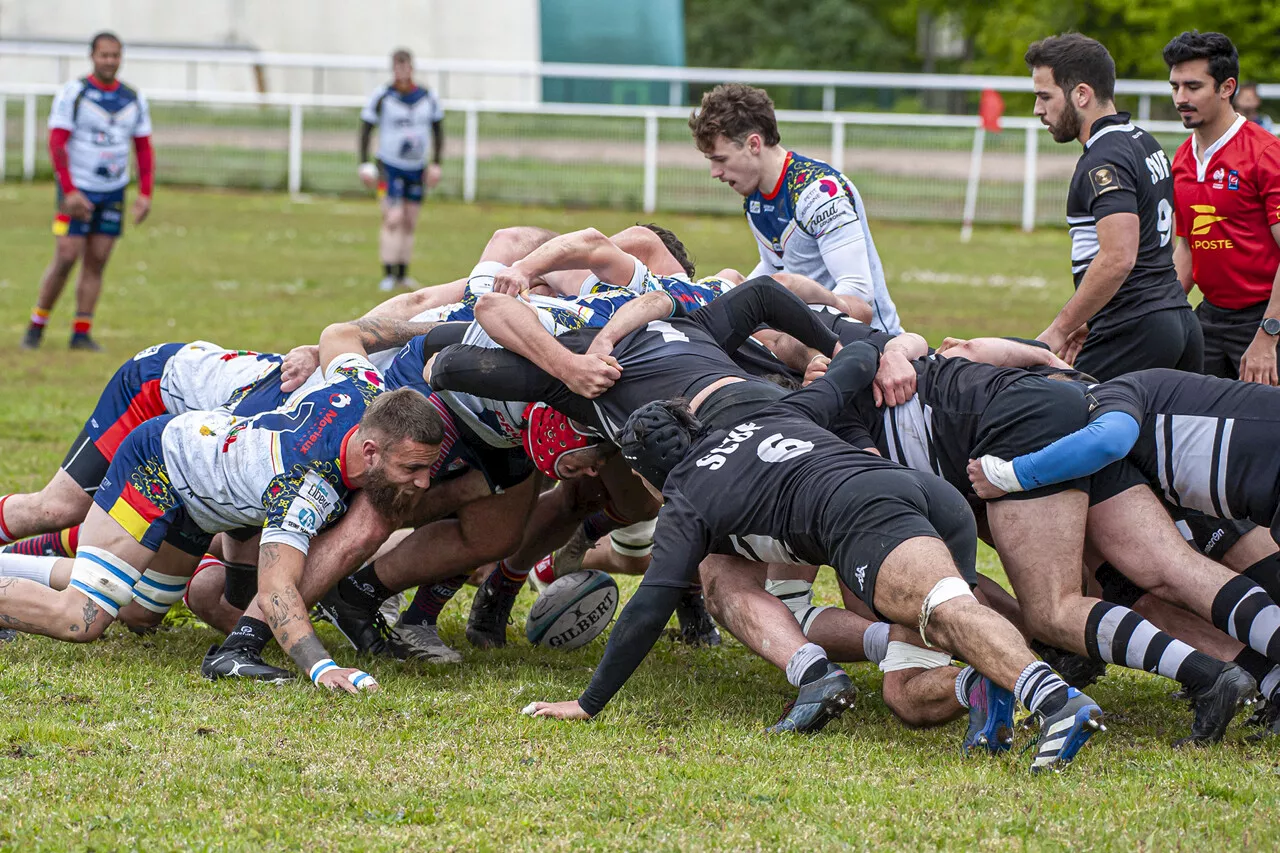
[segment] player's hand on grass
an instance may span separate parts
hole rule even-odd
[[[873,395],[876,405],[893,407],[907,403],[916,394],[917,372],[903,353],[887,353],[882,357],[873,386]]]
[[[803,386],[807,386],[826,373],[831,359],[823,355],[819,354],[810,360],[806,368],[802,383]]]
[[[442,174],[442,170],[440,164],[436,163],[431,163],[426,166],[425,175],[425,183],[428,188],[434,188],[439,184]]]
[[[319,367],[319,347],[314,345],[296,347],[287,354],[281,366],[281,390],[286,393],[292,392],[302,385]]]
[[[133,206],[133,217],[135,225],[140,225],[148,216],[151,209],[152,201],[150,196],[143,195],[139,195],[136,199]]]
[[[545,717],[563,720],[588,720],[592,717],[580,707],[578,700],[572,700],[558,703],[536,702],[531,703],[522,710],[523,714],[535,717]]]
[[[1277,346],[1275,338],[1259,330],[1242,358],[1239,368],[1239,378],[1244,381],[1274,386],[1280,383],[1277,370]]]
[[[361,670],[353,668],[332,668],[320,675],[314,683],[319,687],[324,687],[330,690],[340,690],[353,694],[364,692],[373,693],[379,690],[380,686],[372,676]]]
[[[532,277],[515,267],[508,267],[495,274],[492,287],[493,292],[517,296],[529,290],[533,285]]]
[[[1004,496],[1007,492],[992,484],[988,479],[980,460],[970,459],[967,468],[967,472],[976,494],[981,498],[985,500],[995,499]]]
[[[589,399],[597,397],[609,390],[621,376],[622,369],[618,361],[611,355],[588,354],[580,355],[575,354],[571,356],[562,379],[571,391]]]
[[[75,190],[63,197],[61,207],[62,213],[76,220],[88,220],[92,215],[94,206],[82,192]]]

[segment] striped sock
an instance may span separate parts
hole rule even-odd
[[[1280,685],[1280,667],[1274,664],[1264,656],[1250,648],[1246,647],[1234,658],[1233,662],[1241,666],[1258,684],[1260,693],[1270,703],[1280,700],[1280,697],[1273,698],[1273,694]]]
[[[1248,578],[1262,587],[1273,600],[1280,599],[1280,552],[1262,559],[1245,570],[1242,575]]]
[[[4,505],[12,495],[4,495],[0,500],[0,544],[8,544],[16,541],[16,537],[11,534],[4,521]]]
[[[30,317],[30,326],[42,329],[46,326],[49,320],[51,312],[49,309],[45,309],[35,306],[32,310]]]
[[[93,314],[83,314],[77,313],[73,323],[73,334],[77,336],[87,336],[90,332],[92,324]]]
[[[409,606],[401,616],[401,621],[407,625],[435,625],[442,610],[464,585],[469,575],[462,574],[435,584],[429,587],[420,587]]]
[[[519,570],[512,567],[507,559],[500,561],[487,580],[493,587],[509,593],[517,591],[522,588],[529,573],[529,569]]]
[[[42,534],[18,541],[4,549],[6,553],[23,554],[37,556],[74,557],[78,538],[79,525],[61,531]]]
[[[612,509],[611,505],[607,505],[604,509],[594,512],[584,519],[582,525],[584,533],[590,542],[594,542],[610,532],[628,526],[629,522]]]
[[[1191,690],[1198,692],[1212,686],[1225,664],[1164,633],[1131,609],[1100,601],[1091,611],[1086,624],[1085,641],[1089,657],[1129,668],[1153,672],[1175,680]]]
[[[1214,626],[1247,645],[1275,662],[1280,662],[1280,609],[1261,587],[1247,577],[1237,576],[1226,583],[1215,596],[1211,611]]]
[[[970,665],[962,669],[955,682],[955,696],[960,705],[965,708],[971,707],[973,691],[979,686],[982,675]]]
[[[1062,708],[1068,700],[1068,685],[1044,661],[1036,661],[1027,666],[1018,677],[1014,691],[1021,703],[1032,713],[1041,712],[1047,715],[1054,713]]]

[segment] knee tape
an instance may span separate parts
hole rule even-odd
[[[887,673],[908,669],[928,669],[939,668],[950,665],[952,660],[950,653],[925,649],[900,641],[889,641],[885,658],[879,664],[880,671]]]
[[[766,580],[765,591],[781,600],[793,614],[805,636],[819,614],[826,610],[829,606],[812,606],[812,583],[796,579],[786,580]]]
[[[933,648],[933,644],[929,642],[925,634],[926,628],[933,612],[940,606],[956,598],[967,596],[976,600],[966,582],[958,577],[946,577],[936,583],[923,600],[918,625],[921,637],[927,647]]]
[[[133,598],[142,607],[154,613],[165,614],[176,603],[181,600],[185,593],[189,577],[166,575],[147,568],[135,585],[133,591]]]
[[[610,532],[610,540],[613,550],[624,557],[642,557],[647,556],[651,553],[653,546],[654,534],[656,527],[656,518],[636,523]]]
[[[69,585],[88,597],[93,603],[113,617],[117,616],[120,608],[132,600],[134,586],[140,578],[140,573],[122,560],[105,550],[89,546],[81,546],[74,561]]]

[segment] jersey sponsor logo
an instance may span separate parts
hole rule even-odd
[[[752,422],[739,425],[730,430],[724,441],[709,453],[696,461],[696,466],[709,468],[714,471],[723,467],[729,455],[735,452],[743,443],[747,441],[761,428]]]
[[[833,180],[824,178],[817,183],[820,190],[831,198],[835,198],[839,191],[839,185]]]
[[[309,452],[321,438],[326,428],[336,420],[339,412],[335,409],[331,409],[318,420],[313,428],[303,439],[299,446],[299,452],[305,454]]]
[[[352,402],[352,398],[348,394],[335,393],[330,396],[329,401],[331,406],[336,409],[341,409],[347,407]]]
[[[787,439],[780,433],[776,433],[762,440],[757,449],[757,457],[767,463],[779,463],[793,459],[808,453],[814,449],[813,443],[808,441],[795,439]]]
[[[865,577],[868,566],[869,565],[865,564],[855,568],[854,572],[856,581],[860,590],[865,590]]]
[[[1231,191],[1239,191],[1239,175],[1237,170],[1229,170],[1227,180],[1227,189]]]
[[[1095,197],[1110,191],[1120,189],[1115,167],[1107,164],[1092,169],[1089,174],[1094,191]]]
[[[761,201],[753,199],[749,201],[748,205],[749,213],[758,214],[761,212]]]
[[[132,360],[136,361],[140,361],[153,355],[160,351],[161,345],[153,345],[137,353]]]
[[[1195,214],[1191,228],[1191,235],[1207,235],[1215,223],[1226,221],[1229,217],[1216,214],[1216,207],[1212,205],[1200,204],[1201,205],[1190,205]]]

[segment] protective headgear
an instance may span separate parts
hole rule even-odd
[[[620,450],[632,468],[657,489],[662,489],[669,474],[684,458],[701,430],[701,423],[680,403],[656,400],[638,409],[630,416],[620,436]]]
[[[562,479],[557,470],[558,463],[564,455],[597,444],[598,439],[578,429],[570,419],[544,403],[536,402],[528,405],[524,411],[525,427],[523,431],[523,446],[539,471],[548,477],[557,480]]]

